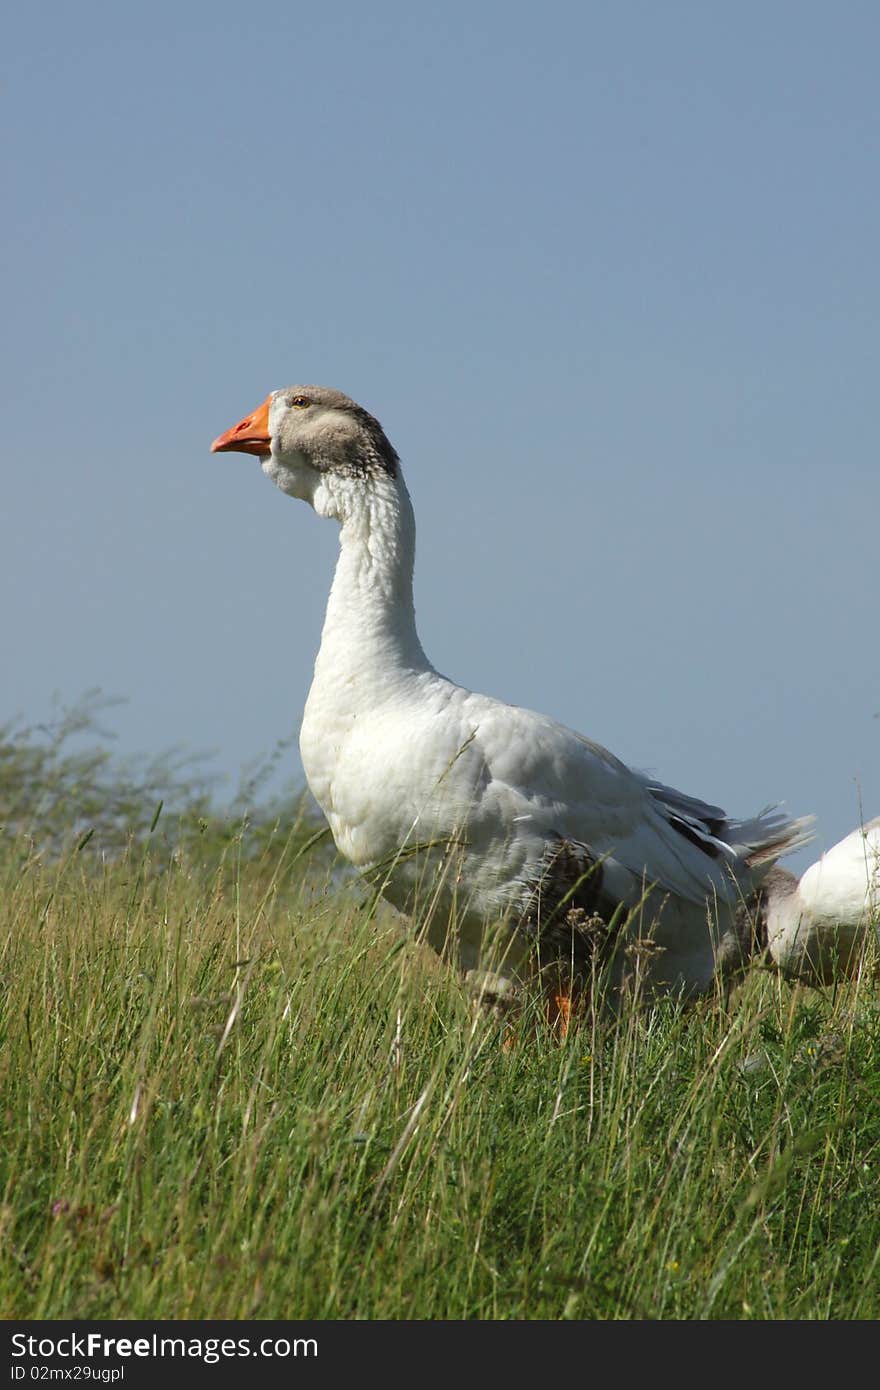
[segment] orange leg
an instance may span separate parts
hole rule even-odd
[[[577,1002],[577,996],[573,986],[558,983],[548,992],[546,1004],[547,1019],[550,1026],[562,1040],[566,1038],[573,1021],[573,1017]]]

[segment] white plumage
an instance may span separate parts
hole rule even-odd
[[[806,823],[768,812],[745,821],[730,820],[722,810],[634,773],[602,747],[542,715],[469,691],[438,674],[426,657],[417,634],[412,594],[415,530],[412,509],[397,457],[377,421],[341,393],[316,386],[279,390],[213,444],[215,451],[236,450],[259,455],[263,471],[280,489],[340,523],[340,552],[301,732],[301,750],[306,776],[343,855],[362,868],[381,866],[386,897],[406,911],[421,897],[431,905],[429,937],[437,949],[453,951],[466,970],[485,963],[488,936],[498,923],[507,970],[512,973],[536,940],[567,954],[562,929],[571,906],[605,925],[604,950],[615,958],[618,981],[626,966],[625,942],[651,935],[658,948],[649,957],[653,984],[692,993],[708,989],[719,966],[738,965],[749,951],[737,909],[753,899],[777,856],[804,840]]]
[[[846,836],[806,870],[799,881],[781,869],[774,870],[766,889],[766,924],[767,946],[771,960],[785,976],[811,984],[829,983],[855,973],[859,965],[863,945],[880,923],[880,816]]]

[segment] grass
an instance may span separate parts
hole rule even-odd
[[[101,831],[119,833],[119,818],[46,847],[21,815],[0,841],[0,1153],[0,1315],[10,1318],[876,1318],[880,1310],[880,991],[867,961],[856,983],[823,993],[799,991],[757,971],[726,1009],[712,999],[686,1010],[672,1004],[632,1013],[616,1024],[594,1019],[560,1043],[528,1007],[513,1025],[474,1009],[453,973],[401,931],[399,921],[340,878],[304,809],[292,803],[274,820],[211,816],[201,799],[194,814],[138,809],[137,832],[123,851],[101,852]]]

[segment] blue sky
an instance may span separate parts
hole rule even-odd
[[[436,666],[462,683],[550,713],[674,784],[746,814],[774,800],[817,816],[819,849],[880,809],[880,643],[878,415],[878,7],[872,3],[462,4],[156,4],[138,7],[85,4],[16,7],[5,27],[4,287],[5,491],[0,537],[6,620],[0,716],[45,717],[54,691],[69,699],[95,684],[129,701],[111,720],[122,752],[209,748],[230,775],[298,728],[335,556],[335,529],[274,491],[247,457],[209,455],[210,440],[278,386],[302,380],[341,387],[378,414],[402,455],[419,522],[416,598],[423,641]]]

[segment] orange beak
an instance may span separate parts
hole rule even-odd
[[[271,453],[271,442],[269,430],[269,411],[272,398],[271,394],[255,411],[241,419],[238,423],[216,438],[211,445],[211,452],[234,451],[266,456]]]

